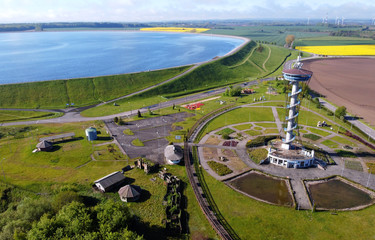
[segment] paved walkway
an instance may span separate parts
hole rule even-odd
[[[272,107],[272,111],[274,116],[277,127],[277,128],[279,131],[279,133],[281,137],[285,137],[285,132],[283,130],[282,123],[279,118],[278,114],[277,109],[276,107]]]

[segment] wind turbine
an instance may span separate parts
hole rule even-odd
[[[308,17],[307,21],[307,25],[311,24],[310,23],[310,18]]]
[[[344,22],[345,18],[343,16],[341,20],[343,21],[341,21],[341,25],[344,25]]]
[[[340,25],[339,17],[336,17],[335,24],[336,25]]]

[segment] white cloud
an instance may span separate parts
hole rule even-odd
[[[305,1],[297,0],[284,1],[286,0],[240,0],[52,0],[0,0],[0,6],[2,6],[0,13],[0,22],[25,22],[58,21],[152,21],[208,19],[262,18],[289,18],[293,17],[298,18],[320,18],[324,16],[328,13],[329,18],[333,19],[337,16],[343,16],[346,18],[371,18],[375,17],[375,2],[370,1],[330,0],[328,4],[326,0]]]

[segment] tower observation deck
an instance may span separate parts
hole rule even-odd
[[[302,64],[299,57],[293,69],[284,69],[283,74],[284,80],[289,82],[292,87],[291,91],[288,95],[288,104],[286,105],[287,115],[285,119],[287,123],[284,129],[285,133],[285,138],[280,141],[274,141],[268,151],[268,158],[270,163],[289,168],[301,168],[312,166],[314,163],[314,151],[305,150],[301,143],[292,144],[296,137],[293,131],[298,128],[298,123],[297,119],[299,114],[299,105],[302,103],[298,100],[298,96],[302,91],[299,85],[300,82],[308,82],[312,76],[312,72],[301,68]]]

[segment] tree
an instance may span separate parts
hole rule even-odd
[[[344,106],[340,106],[342,107],[338,107],[335,111],[335,116],[341,119],[345,119],[344,118],[346,114],[346,107]]]
[[[287,35],[285,39],[285,40],[287,47],[290,47],[292,43],[295,39],[295,36],[293,35]]]
[[[115,117],[114,118],[114,122],[117,123],[118,123],[119,119],[117,116]]]
[[[139,118],[143,117],[142,116],[140,111],[139,109],[137,113],[138,117]]]

